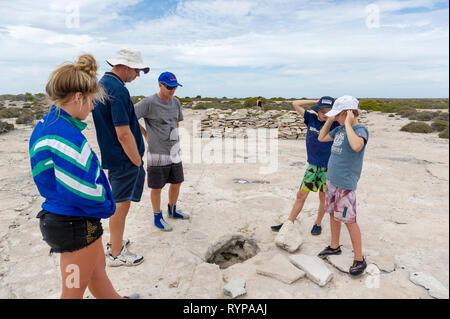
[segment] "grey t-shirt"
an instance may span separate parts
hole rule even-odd
[[[361,174],[364,154],[369,135],[367,128],[363,124],[358,124],[352,127],[357,136],[364,137],[365,143],[360,152],[354,152],[349,143],[346,131],[344,125],[340,126],[329,132],[329,135],[334,139],[331,150],[331,155],[328,162],[327,178],[334,186],[348,190],[356,190],[357,184]]]
[[[143,99],[134,106],[137,119],[144,118],[147,133],[148,143],[148,151],[150,156],[157,155],[174,155],[174,150],[180,149],[175,146],[179,141],[177,123],[183,120],[183,116],[180,101],[176,98],[172,98],[167,102],[163,101],[156,93]]]

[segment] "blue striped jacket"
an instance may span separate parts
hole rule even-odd
[[[54,214],[100,218],[109,218],[115,211],[116,206],[114,201],[109,183],[97,157],[89,145],[85,137],[81,132],[88,125],[72,117],[65,111],[53,105],[49,113],[43,117],[33,130],[29,143],[29,149],[33,179],[41,195],[45,200],[41,208]]]

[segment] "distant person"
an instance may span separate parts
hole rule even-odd
[[[84,121],[93,108],[93,100],[103,98],[102,92],[98,85],[96,76],[97,64],[92,55],[86,54],[80,56],[76,62],[61,66],[52,72],[45,89],[53,104],[49,113],[42,118],[33,130],[29,143],[29,147],[33,179],[40,193],[45,198],[42,209],[37,216],[40,220],[40,228],[43,238],[51,248],[50,253],[60,253],[60,267],[63,284],[61,298],[82,298],[87,286],[95,298],[121,298],[113,287],[105,270],[105,256],[102,243],[102,218],[109,218],[114,212],[116,208],[108,181],[96,155],[92,150],[82,132],[87,125]],[[73,276],[79,273],[79,279]]]
[[[321,258],[329,255],[342,254],[339,243],[341,223],[345,223],[349,232],[354,252],[354,261],[349,270],[350,275],[356,276],[362,274],[366,267],[366,262],[362,254],[361,232],[357,223],[356,196],[355,191],[361,174],[364,154],[369,134],[367,128],[358,122],[357,118],[359,114],[358,100],[351,96],[342,96],[336,100],[331,111],[326,114],[328,118],[319,135],[319,141],[327,143],[333,141],[328,167],[326,186],[325,212],[330,214],[331,236],[331,244],[318,254]],[[338,121],[340,126],[330,131],[334,120]]]
[[[141,264],[144,260],[143,256],[135,254],[128,250],[129,239],[123,239],[126,220],[132,201],[139,202],[141,198],[145,180],[145,172],[142,159],[145,150],[145,146],[128,89],[125,87],[125,83],[131,82],[139,76],[141,71],[148,73],[150,68],[143,64],[140,51],[123,48],[118,51],[115,58],[106,60],[112,68],[111,72],[106,72],[99,82],[109,96],[106,101],[96,103],[93,115],[97,136],[98,143],[100,148],[103,168],[108,170],[108,177],[111,184],[113,196],[117,204],[117,209],[115,213],[110,219],[109,223],[110,235],[110,241],[107,245],[107,260],[109,266],[135,266]]]
[[[179,139],[178,130],[179,126],[179,122],[183,120],[183,115],[180,101],[173,95],[178,86],[182,86],[177,80],[174,74],[169,72],[164,72],[158,77],[159,92],[150,96],[145,98],[135,105],[136,114],[138,119],[144,118],[146,129],[141,128],[148,141],[147,168],[148,178],[148,186],[151,190],[150,197],[154,214],[154,225],[161,230],[166,231],[171,231],[172,227],[164,220],[161,208],[161,190],[169,182],[167,217],[171,218],[184,219],[190,219],[189,215],[178,210],[176,205],[180,190],[181,184],[184,180],[183,168],[180,156]]]
[[[325,114],[330,111],[334,102],[333,97],[325,96],[317,100],[297,100],[292,103],[295,110],[304,117],[304,122],[307,126],[306,145],[308,166],[305,173],[295,202],[293,206],[288,220],[293,223],[301,211],[308,196],[311,191],[319,193],[319,198],[320,202],[317,217],[311,230],[311,235],[320,235],[322,230],[321,223],[324,215],[325,189],[328,160],[330,156],[332,143],[321,143],[318,139],[319,133],[327,118]],[[303,106],[307,105],[313,103],[318,103],[311,108],[316,114],[305,110]],[[270,227],[275,231],[279,231],[283,224]],[[332,122],[332,129],[339,126],[339,122]]]
[[[257,102],[257,107],[258,111],[263,111],[263,105],[262,98],[260,97],[258,97]]]

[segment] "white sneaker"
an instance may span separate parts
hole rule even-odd
[[[106,256],[107,264],[109,267],[130,266],[136,266],[140,264],[144,261],[144,257],[133,253],[129,251],[128,250],[124,245],[119,255],[116,257],[113,256],[110,250],[107,252]]]

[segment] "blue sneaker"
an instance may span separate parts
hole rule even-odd
[[[164,219],[162,213],[162,211],[158,212],[160,213],[154,213],[154,225],[158,228],[164,231],[171,231],[172,229],[172,228]]]
[[[312,229],[311,232],[312,235],[316,235],[316,236],[321,234],[322,228],[323,227],[316,225],[318,224],[315,224]]]
[[[185,219],[189,219],[191,217],[188,214],[184,213],[181,212],[176,210],[176,205],[173,205],[173,209],[171,211],[170,205],[168,205],[168,217],[171,218]]]

